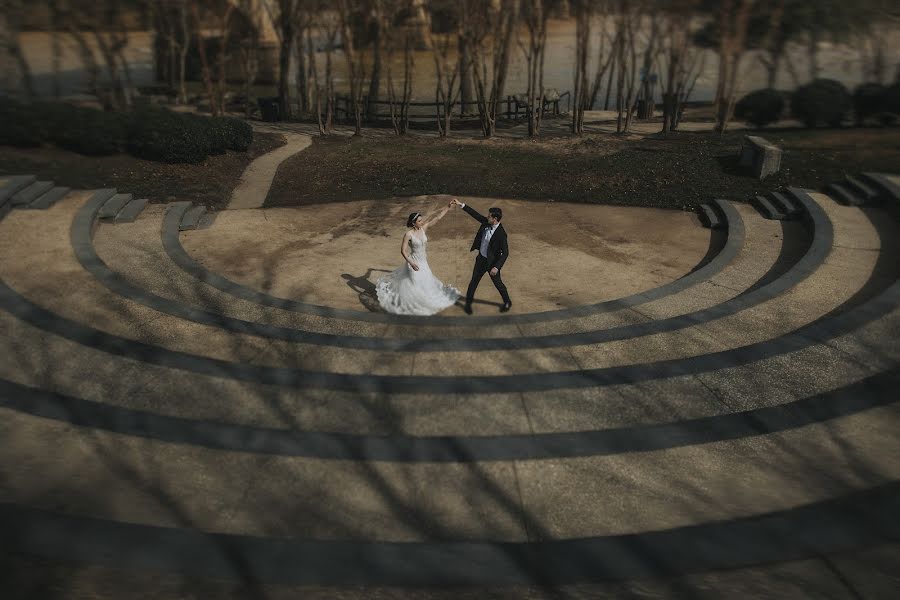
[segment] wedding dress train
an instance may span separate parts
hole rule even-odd
[[[379,303],[384,310],[393,314],[426,316],[438,313],[452,305],[462,296],[455,287],[444,284],[434,276],[428,264],[426,251],[427,239],[423,231],[421,240],[415,232],[410,237],[410,259],[420,270],[416,271],[407,263],[377,281],[376,290]]]

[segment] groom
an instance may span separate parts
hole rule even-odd
[[[504,303],[499,311],[504,312],[509,311],[512,304],[506,287],[501,278],[500,271],[509,255],[507,235],[500,222],[502,218],[502,211],[498,208],[490,208],[487,218],[457,199],[453,199],[451,205],[459,206],[471,216],[482,224],[474,240],[471,251],[478,250],[471,280],[468,287],[464,309],[467,314],[472,314],[472,303],[476,289],[485,273],[489,273],[492,281],[499,292]]]

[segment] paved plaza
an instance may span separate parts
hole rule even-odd
[[[238,209],[203,216],[187,203],[149,206],[115,190],[60,190],[21,176],[0,180],[6,214],[0,222],[0,433],[0,526],[4,533],[3,576],[22,597],[447,598],[741,597],[888,598],[898,589],[900,444],[897,396],[900,331],[898,177],[872,174],[857,180],[876,193],[853,204],[814,190],[791,188],[779,196],[784,219],[768,219],[752,204],[723,199],[706,206],[714,222],[690,212],[463,197],[475,207],[502,206],[512,248],[505,274],[514,310],[501,315],[496,290],[483,283],[471,317],[458,304],[433,317],[400,317],[379,312],[373,283],[400,263],[399,244],[407,212],[437,210],[448,198],[435,196],[273,209]],[[429,232],[431,267],[445,282],[464,287],[471,269],[471,219],[456,211]]]

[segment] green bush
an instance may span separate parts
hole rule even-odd
[[[801,121],[808,127],[812,128],[822,124],[838,128],[852,105],[850,94],[840,82],[828,79],[818,79],[797,89],[792,98],[792,115]]]
[[[88,156],[98,156],[118,154],[124,150],[127,144],[130,115],[124,113],[106,112],[88,108],[68,107],[72,110],[58,108],[47,110],[43,113],[48,115],[46,122],[49,128],[48,138],[59,147]]]
[[[212,152],[207,129],[198,117],[181,114],[158,108],[144,108],[134,112],[129,134],[128,151],[136,157],[168,163],[200,163]]]
[[[735,117],[760,128],[764,127],[779,120],[784,109],[784,99],[781,93],[773,89],[762,89],[750,93],[742,98],[735,106]]]
[[[228,148],[227,131],[217,123],[217,119],[193,114],[185,114],[184,117],[190,120],[192,126],[196,128],[198,135],[205,137],[209,154],[214,155],[218,155],[225,154]]]
[[[225,129],[228,142],[228,149],[242,152],[246,152],[251,144],[253,139],[253,131],[251,126],[246,122],[240,119],[229,117],[223,117],[219,119],[221,127]]]
[[[40,146],[44,141],[44,129],[36,126],[29,107],[20,103],[13,99],[0,96],[0,145],[6,145],[25,148]]]
[[[889,121],[892,122],[898,116],[900,116],[900,82],[897,82],[887,88],[884,93],[883,100],[883,109]]]
[[[863,125],[868,118],[876,116],[883,116],[885,112],[885,96],[887,88],[881,84],[875,83],[863,83],[854,90],[853,97],[854,110],[857,125]]]

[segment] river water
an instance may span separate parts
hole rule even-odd
[[[573,76],[575,29],[574,21],[552,20],[549,24],[545,69],[545,87],[564,92],[572,88]],[[839,80],[851,88],[863,80],[862,56],[854,46],[824,42],[820,47],[819,60],[822,76]],[[27,32],[21,37],[26,57],[33,71],[38,92],[48,96],[53,91],[51,34],[42,32]],[[153,83],[152,31],[132,32],[126,54],[134,85],[148,85]],[[61,69],[61,87],[64,95],[86,92],[87,78],[74,45],[68,36],[62,36],[64,54]],[[433,56],[430,51],[415,52],[414,100],[433,101],[436,78]],[[739,94],[765,87],[766,73],[753,51],[744,58]],[[707,51],[705,66],[699,77],[692,99],[703,101],[713,99],[717,73],[717,59],[715,53]],[[526,65],[522,51],[514,44],[506,92],[512,94],[525,92],[527,80]],[[796,47],[791,49],[791,55],[802,82],[809,78],[805,48]],[[900,59],[900,30],[892,35],[892,54],[888,57],[889,73],[893,74]],[[346,87],[345,64],[340,52],[334,55],[338,89]],[[787,69],[781,68],[777,84],[781,90],[795,87]],[[402,56],[395,56],[391,62],[397,74],[402,74]],[[317,59],[321,69],[324,65],[324,52],[319,52]],[[600,38],[595,27],[594,43]],[[383,85],[382,96],[387,94]]]

